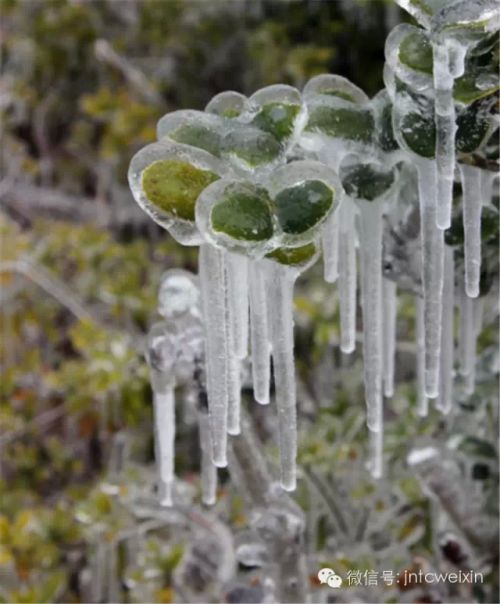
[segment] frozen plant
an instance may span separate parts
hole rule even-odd
[[[399,0],[399,4],[414,16],[419,25],[396,25],[386,42],[385,88],[371,99],[347,79],[328,73],[312,78],[301,91],[286,85],[268,86],[248,98],[236,91],[221,92],[208,103],[204,111],[182,110],[169,113],[158,122],[158,141],[144,148],[132,159],[129,172],[130,188],[141,207],[182,245],[200,246],[199,275],[212,460],[217,467],[227,466],[227,436],[241,433],[241,363],[251,358],[254,396],[263,406],[270,401],[271,357],[276,391],[282,488],[293,491],[296,483],[297,415],[293,327],[293,283],[323,253],[325,281],[337,284],[341,322],[341,351],[350,354],[356,345],[357,255],[360,263],[365,394],[371,450],[368,466],[375,477],[382,476],[383,399],[393,395],[397,301],[397,284],[383,279],[384,217],[397,213],[409,198],[417,198],[420,210],[421,282],[413,288],[424,300],[417,302],[418,413],[425,416],[430,398],[443,413],[451,412],[455,348],[453,321],[455,299],[460,299],[462,330],[462,367],[470,392],[474,383],[475,346],[481,306],[472,300],[488,292],[495,271],[482,258],[483,223],[499,213],[491,204],[496,167],[494,141],[499,129],[496,117],[498,4],[490,0]],[[159,372],[163,397],[174,386]]]

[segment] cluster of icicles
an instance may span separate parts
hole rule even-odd
[[[405,118],[418,116],[414,98],[396,83],[414,78],[396,50],[404,42],[408,26],[398,26],[387,41],[386,88],[372,99],[343,77],[325,74],[311,79],[302,92],[285,85],[268,86],[248,98],[236,92],[223,92],[212,99],[204,111],[175,111],[159,121],[157,142],[141,150],[132,160],[128,178],[135,199],[149,215],[183,245],[199,245],[199,275],[201,302],[172,312],[171,319],[151,333],[149,358],[153,373],[159,463],[165,504],[172,502],[175,376],[192,375],[196,359],[203,358],[209,412],[199,411],[205,503],[215,501],[216,467],[226,467],[228,436],[240,433],[241,366],[244,359],[251,358],[254,399],[263,406],[270,402],[272,360],[279,433],[281,487],[293,491],[296,484],[297,424],[293,321],[293,289],[298,275],[316,261],[322,249],[325,281],[337,284],[340,313],[341,351],[352,354],[356,346],[357,254],[360,268],[365,393],[370,444],[369,468],[374,477],[382,476],[383,400],[393,394],[397,304],[396,284],[382,277],[383,216],[396,202],[410,163],[417,169],[421,224],[423,298],[416,303],[419,414],[426,415],[429,399],[438,398],[437,406],[445,413],[451,409],[454,354],[453,313],[455,284],[453,248],[445,246],[444,230],[450,226],[452,188],[455,177],[455,106],[452,95],[453,81],[462,74],[467,48],[441,40],[434,44],[434,82],[427,91],[417,76],[418,94],[432,94],[435,101],[435,155],[419,154],[420,123],[413,118],[411,130]],[[480,309],[478,302],[481,259],[481,205],[491,203],[495,173],[460,163],[463,203],[465,286],[460,296],[462,373],[466,375],[469,391],[474,388],[475,345]],[[484,145],[491,127],[477,146]]]

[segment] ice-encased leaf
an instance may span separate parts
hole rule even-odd
[[[424,30],[415,29],[415,31],[411,32],[401,40],[399,48],[399,60],[411,69],[430,75],[432,75],[433,69],[433,58],[432,47],[428,36]]]
[[[195,203],[202,190],[220,177],[210,171],[198,169],[190,163],[173,159],[156,161],[145,169],[142,176],[142,186],[144,193],[150,202],[159,208],[175,217],[192,221],[195,215]]]
[[[242,124],[233,124],[229,132],[224,136],[222,144],[222,156],[227,158],[237,167],[246,171],[251,171],[267,164],[271,164],[279,158],[282,151],[280,143],[276,140],[274,136],[255,127]]]
[[[410,94],[406,86],[402,85],[402,89],[398,90],[394,104],[394,130],[396,139],[403,148],[423,158],[431,158],[435,157],[436,137],[436,131],[434,115],[434,103],[423,95]]]
[[[292,234],[301,234],[313,227],[317,224],[327,215],[333,204],[333,193],[332,189],[322,182],[317,180],[310,180],[282,190],[274,199],[279,224],[285,233]]]
[[[225,125],[223,120],[219,116],[206,113],[201,111],[189,110],[180,110],[168,113],[159,120],[157,127],[157,135],[159,140],[165,137],[167,137],[176,142],[192,146],[206,151],[217,157],[220,156],[222,140]]]
[[[155,222],[167,229],[176,240],[185,245],[199,245],[202,239],[194,222],[194,209],[198,195],[206,186],[228,173],[229,169],[226,165],[215,157],[203,150],[173,142],[166,138],[158,142],[148,145],[139,151],[132,159],[128,173],[129,184],[135,199],[142,209],[150,215]]]
[[[272,200],[279,228],[279,239],[278,244],[286,247],[309,243],[315,239],[319,233],[318,229],[337,206],[339,202],[338,198],[341,187],[335,172],[319,162],[299,160],[280,167],[270,175],[266,185]]]
[[[297,89],[291,86],[282,84],[278,84],[265,87],[255,92],[249,99],[250,112],[253,116],[251,122],[253,125],[275,137],[280,143],[284,143],[292,137],[296,129],[301,117],[304,117],[301,94]]]
[[[205,111],[208,113],[217,115],[225,118],[232,119],[239,117],[243,113],[248,110],[248,99],[243,95],[235,91],[224,91],[214,96],[205,107]]]
[[[437,12],[447,5],[458,1],[456,0],[395,0],[399,5],[411,15],[423,26],[429,29],[431,25],[432,16]]]
[[[491,131],[493,120],[490,110],[496,102],[494,96],[479,100],[467,106],[457,114],[457,129],[455,139],[455,143],[457,151],[463,153],[472,153],[482,146]]]
[[[369,99],[365,93],[358,87],[344,77],[332,74],[321,74],[310,79],[305,86],[303,91],[303,95],[306,100],[321,95],[331,96],[339,98],[354,104],[363,105],[367,104]]]
[[[440,34],[460,36],[463,40],[469,38],[474,40],[481,36],[482,32],[488,32],[498,30],[500,25],[500,7],[497,0],[449,0],[444,2],[443,0],[432,0],[438,4],[431,20],[431,27],[433,31]]]
[[[391,153],[399,151],[399,146],[395,138],[394,133],[392,116],[393,110],[393,106],[387,90],[381,90],[372,100],[372,106],[374,111],[376,140],[381,150],[385,153]]]
[[[368,201],[372,201],[381,197],[389,191],[394,183],[394,170],[387,171],[373,164],[355,164],[341,168],[341,178],[343,187],[347,195],[356,199],[362,199]]]
[[[460,103],[467,104],[492,95],[500,89],[498,77],[498,71],[492,68],[492,66],[470,65],[466,67],[464,75],[456,79],[453,91],[454,99]]]
[[[304,246],[293,248],[279,248],[266,255],[266,258],[273,260],[281,264],[298,268],[308,268],[319,256],[319,249],[315,243],[311,243]]]
[[[211,221],[213,230],[238,240],[257,241],[267,240],[273,236],[273,227],[270,207],[271,201],[267,193],[264,189],[256,187],[250,183],[233,183],[227,187],[221,200],[212,208]]]
[[[371,144],[374,128],[374,121],[372,113],[367,109],[359,109],[354,107],[340,106],[335,107],[327,104],[318,104],[310,108],[309,113],[309,118],[305,130],[311,132],[317,132],[329,137],[348,140],[366,144]]]
[[[276,220],[273,215],[272,203],[268,193],[264,188],[247,181],[228,179],[221,179],[205,189],[200,196],[196,204],[196,223],[205,240],[216,246],[258,258],[263,256],[275,247],[273,242]]]

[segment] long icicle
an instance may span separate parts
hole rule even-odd
[[[482,170],[476,167],[464,164],[460,164],[460,168],[463,196],[463,217],[464,239],[465,271],[465,288],[466,292],[469,297],[475,298],[479,295],[480,283],[481,257],[481,221],[482,199],[482,179],[481,174]]]
[[[224,329],[226,337],[226,348],[227,352],[226,361],[227,390],[228,396],[227,430],[230,435],[240,435],[241,380],[240,360],[236,352],[240,319],[238,317],[243,301],[238,299],[238,294],[233,290],[239,286],[236,274],[240,264],[235,254],[225,253],[225,284],[224,289],[226,300]],[[248,294],[245,290],[245,306],[248,314]]]
[[[248,294],[248,266],[249,262],[247,258],[240,254],[228,252],[227,257],[228,284],[229,298],[231,306],[234,340],[234,352],[237,358],[241,360],[247,357],[248,353],[249,309]]]
[[[269,277],[267,285],[269,293],[268,303],[273,309],[273,318],[271,329],[273,362],[278,418],[279,440],[281,475],[280,481],[283,488],[290,491],[295,489],[296,481],[297,423],[295,374],[294,360],[293,307],[293,294],[295,275],[289,268],[276,263],[270,264],[269,269]]]
[[[198,413],[199,438],[201,453],[201,478],[202,500],[205,505],[212,505],[216,502],[217,480],[217,469],[212,460],[212,450],[210,424],[208,414],[201,410]]]
[[[481,310],[480,301],[469,297],[463,289],[460,298],[460,364],[459,368],[460,372],[465,378],[465,392],[470,395],[474,392],[475,382],[476,346],[476,342],[478,330],[478,310]]]
[[[363,347],[365,396],[367,408],[367,425],[373,432],[382,429],[383,402],[382,395],[382,364],[383,360],[382,343],[382,204],[377,202],[364,202],[360,212],[360,221],[362,237],[361,258],[363,329]]]
[[[425,391],[425,353],[424,330],[424,303],[422,297],[415,296],[415,332],[416,354],[417,394],[417,414],[421,417],[426,417],[428,414],[429,401]]]
[[[437,177],[435,161],[420,159],[417,164],[419,197],[421,224],[422,254],[422,276],[424,300],[424,332],[425,354],[425,389],[427,397],[434,398],[439,395],[439,375],[441,328],[442,300],[444,260],[444,231],[436,227],[436,185]]]
[[[455,144],[456,122],[455,109],[453,97],[453,90],[454,78],[450,70],[450,50],[447,44],[442,42],[438,42],[433,45],[433,69],[435,96],[436,151],[436,160],[438,172],[438,183],[436,223],[441,230],[449,228],[451,221],[451,213],[453,193],[453,186],[455,163]]]
[[[271,369],[270,360],[271,349],[266,298],[266,288],[263,270],[260,262],[255,260],[249,262],[249,289],[250,311],[250,329],[252,364],[252,371],[254,395],[255,400],[261,404],[268,404],[270,399],[270,373]]]
[[[324,278],[326,282],[333,283],[337,280],[339,273],[339,213],[335,212],[327,219],[322,236],[322,244],[324,268]]]
[[[384,396],[388,397],[392,397],[394,393],[395,354],[396,342],[397,297],[397,290],[396,283],[387,279],[383,279],[383,286],[384,311],[383,318],[383,346],[384,354],[383,373]]]
[[[221,467],[227,466],[227,437],[228,393],[227,360],[228,354],[226,332],[225,328],[226,318],[225,267],[224,252],[208,244],[201,244],[199,258],[199,271],[205,333],[206,351],[207,388],[213,452],[213,461],[216,466]]]
[[[339,278],[340,320],[341,340],[340,347],[343,353],[349,354],[354,351],[356,343],[356,293],[357,277],[354,220],[354,207],[351,200],[345,198],[339,210],[340,214],[339,220],[340,224],[339,243]]]
[[[436,407],[444,414],[448,414],[451,411],[453,398],[453,378],[454,356],[454,255],[453,248],[445,246],[444,273],[443,302],[441,346],[440,383],[439,397],[436,403]]]

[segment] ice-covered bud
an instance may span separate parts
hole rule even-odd
[[[158,298],[158,311],[161,316],[168,320],[174,320],[180,317],[188,314],[195,318],[200,318],[200,294],[197,276],[190,272],[182,269],[172,269],[165,272],[161,277]]]
[[[208,113],[217,115],[225,118],[232,119],[239,117],[242,114],[249,110],[248,99],[240,93],[233,91],[225,91],[214,96],[205,107],[205,111]]]
[[[251,124],[270,134],[280,143],[288,147],[297,139],[307,119],[306,110],[303,104],[300,92],[296,89],[290,86],[280,84],[263,88],[254,93],[249,99]],[[245,120],[249,117],[241,116]]]
[[[207,152],[190,146],[172,142],[166,139],[145,147],[134,156],[131,162],[128,174],[129,184],[135,199],[142,209],[171,234],[176,240],[185,245],[199,245],[202,240],[195,223],[195,204],[200,193],[210,184],[229,173],[229,168],[221,161]]]
[[[200,111],[190,110],[179,110],[167,114],[159,120],[157,127],[157,135],[160,140],[166,137],[176,142],[192,146],[206,151],[215,156],[220,157],[222,141],[227,125],[224,119],[218,116]]]

